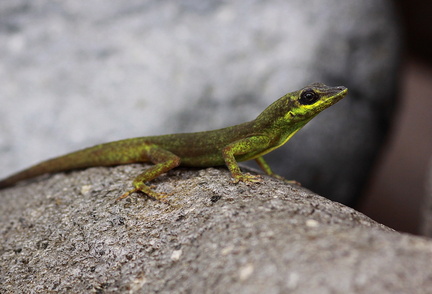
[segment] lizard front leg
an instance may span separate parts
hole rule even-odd
[[[159,201],[163,201],[166,196],[165,194],[155,192],[147,185],[145,183],[152,180],[156,178],[160,175],[180,165],[181,159],[176,155],[171,152],[160,147],[156,145],[149,145],[144,147],[144,156],[149,161],[155,164],[155,165],[147,169],[133,180],[134,189],[128,191],[121,196],[116,199],[116,201],[120,200],[125,198],[132,193],[140,191],[149,196]]]
[[[265,136],[252,136],[234,142],[230,144],[223,148],[222,153],[224,160],[234,179],[233,182],[236,183],[240,181],[247,182],[260,182],[260,176],[256,175],[252,175],[248,173],[242,173],[239,167],[235,156],[244,155],[253,154],[260,150],[264,150],[268,147],[269,143],[269,138]]]

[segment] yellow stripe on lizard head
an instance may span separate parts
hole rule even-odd
[[[290,94],[288,98],[290,106],[284,117],[287,120],[293,121],[300,120],[309,120],[315,116],[320,112],[334,104],[343,98],[347,93],[347,88],[342,86],[336,87],[330,87],[320,83],[313,83],[298,91]]]
[[[268,107],[255,119],[260,124],[269,126],[271,125],[275,128],[284,128],[288,127],[293,130],[301,128],[303,126],[310,120],[323,110],[334,104],[343,98],[347,93],[348,89],[342,86],[334,87],[330,87],[320,83],[313,83],[297,91],[289,93],[283,96]]]
[[[343,98],[347,93],[348,89],[342,86],[334,87],[330,87],[320,83],[313,83],[297,91],[289,93],[283,96],[268,107],[256,118],[255,123],[258,129],[270,130],[277,135],[277,143],[264,152],[266,153],[284,144],[300,129],[313,118],[323,110],[334,104]]]

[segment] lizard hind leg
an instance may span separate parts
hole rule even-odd
[[[164,202],[167,195],[153,191],[146,183],[156,178],[160,175],[180,165],[181,160],[178,156],[167,150],[161,148],[156,145],[152,145],[145,149],[145,156],[150,161],[155,164],[151,167],[147,169],[136,177],[133,181],[134,189],[128,191],[116,199],[116,201],[120,200],[125,198],[131,194],[137,192],[141,192],[154,199]]]
[[[273,172],[269,165],[268,164],[264,159],[263,157],[256,157],[255,160],[261,169],[268,175],[287,183],[291,184],[295,184],[300,186],[302,185],[298,182],[294,180],[288,180],[281,176]]]

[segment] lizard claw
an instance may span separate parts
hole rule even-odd
[[[281,176],[277,174],[272,174],[271,176],[286,183],[301,186],[301,183],[297,181],[293,180],[288,180]]]
[[[241,181],[247,183],[255,183],[262,182],[261,176],[257,175],[253,175],[248,173],[244,173],[239,175],[234,178],[233,183],[237,183]]]
[[[140,190],[137,189],[134,189],[126,192],[122,195],[118,197],[115,201],[116,202],[117,202],[127,197],[131,194],[136,192]]]
[[[169,203],[170,202],[166,199],[164,199],[171,195],[169,195],[165,193],[158,193],[151,190],[150,191],[145,191],[145,192],[138,188],[136,188],[126,192],[122,195],[118,197],[115,201],[116,202],[117,202],[127,197],[131,194],[137,192],[142,192],[148,196],[149,197],[161,202],[165,203]]]

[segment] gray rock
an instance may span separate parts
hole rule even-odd
[[[289,185],[268,177],[259,185],[231,184],[227,169],[177,169],[154,181],[156,191],[172,193],[169,205],[135,195],[115,204],[114,199],[130,188],[130,180],[143,169],[139,164],[112,168],[93,168],[67,175],[59,174],[17,187],[0,191],[0,226],[1,230],[0,251],[0,293],[61,292],[82,293],[309,293],[432,293],[432,244],[430,240],[399,233],[375,222],[355,210],[319,196],[301,187]]]
[[[143,1],[133,0],[114,2],[64,0],[59,2],[44,0],[0,1],[0,81],[0,177],[44,159],[91,145],[123,138],[183,131],[194,131],[218,128],[253,119],[269,104],[287,92],[298,89],[313,81],[321,81],[331,85],[342,84],[350,88],[349,98],[319,116],[301,131],[286,148],[269,157],[275,171],[329,197],[342,202],[351,202],[359,192],[384,135],[389,112],[392,108],[398,64],[399,42],[391,2],[384,0],[311,0],[306,6],[303,0],[239,1]]]

